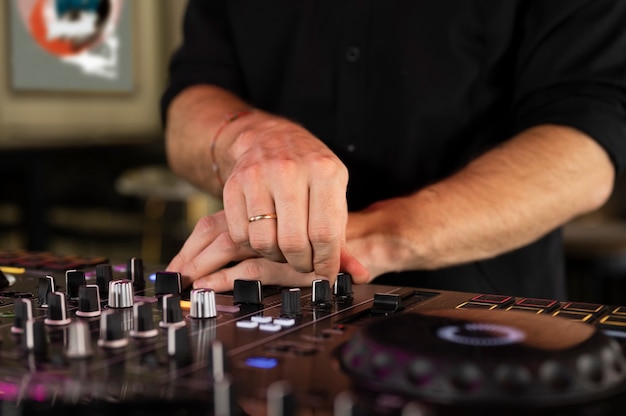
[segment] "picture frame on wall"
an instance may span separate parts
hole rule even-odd
[[[17,92],[43,92],[132,93],[135,87],[133,54],[133,5],[131,0],[10,0],[10,8],[8,12],[10,79],[10,88]]]

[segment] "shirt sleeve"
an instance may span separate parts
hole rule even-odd
[[[229,29],[226,9],[227,1],[211,0],[189,0],[183,22],[183,43],[174,53],[170,59],[167,85],[161,99],[161,115],[162,125],[166,124],[167,109],[176,95],[186,88],[192,85],[203,84],[218,85],[239,94],[243,86],[242,79],[233,46],[232,35]]]
[[[626,168],[626,23],[626,0],[566,0],[552,1],[538,0],[525,3],[526,9],[522,15],[519,47],[516,53],[516,81],[514,123],[514,133],[532,126],[547,123],[565,125],[579,129],[594,138],[608,153],[618,173]]]

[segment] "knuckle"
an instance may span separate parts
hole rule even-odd
[[[238,247],[238,244],[234,242],[228,233],[221,233],[214,241],[216,248],[221,252],[228,253],[232,253],[236,251]]]
[[[253,260],[254,259],[250,259],[239,263],[238,268],[238,273],[239,273],[247,278],[253,279],[257,279],[263,277],[263,269],[261,265],[261,262]]]
[[[249,241],[251,247],[257,252],[265,256],[270,256],[274,254],[277,250],[277,245],[273,241],[269,239],[264,236],[260,236],[252,235]]]
[[[218,219],[213,216],[202,216],[197,222],[194,228],[194,231],[203,234],[211,231],[218,226]]]
[[[278,245],[279,245],[280,249],[285,255],[289,255],[296,256],[306,252],[310,252],[310,244],[307,238],[305,237],[293,234],[289,234],[280,237]]]
[[[325,245],[338,243],[341,235],[339,231],[333,227],[326,225],[317,225],[309,227],[309,236],[312,244],[317,245],[321,244]]]

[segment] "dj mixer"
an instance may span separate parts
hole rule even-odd
[[[132,258],[119,262],[98,258],[17,251],[0,253],[0,415],[271,415],[383,415],[426,416],[467,414],[600,416],[622,414],[626,400],[626,359],[622,348],[626,340],[626,307],[617,306],[378,285],[353,285],[348,274],[340,274],[332,285],[326,280],[315,280],[310,287],[289,288],[263,285],[258,280],[236,280],[233,291],[226,293],[181,287],[180,275]]]

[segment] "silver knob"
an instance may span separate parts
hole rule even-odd
[[[128,308],[132,307],[134,303],[133,292],[133,286],[132,281],[125,279],[111,281],[109,284],[108,303],[108,307],[117,309],[124,308]]]
[[[192,290],[190,294],[190,317],[193,318],[200,319],[213,318],[217,316],[215,293],[212,289],[201,288]]]
[[[89,326],[85,321],[74,321],[69,327],[69,340],[66,354],[68,358],[86,358],[92,356],[94,352],[92,344]]]

